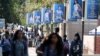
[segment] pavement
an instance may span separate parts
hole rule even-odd
[[[36,53],[36,48],[30,47],[28,49],[29,56],[37,56]]]
[[[36,53],[36,48],[30,47],[28,49],[29,56],[37,56]],[[100,54],[88,55],[83,54],[85,55],[82,56],[100,56]]]

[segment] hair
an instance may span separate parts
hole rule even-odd
[[[39,33],[37,33],[37,36],[39,36]]]
[[[62,40],[66,41],[68,40],[66,40],[67,36],[68,35],[64,35],[63,37],[64,39]]]
[[[52,40],[54,34],[55,36],[56,34],[58,41],[56,45],[56,50],[58,55],[60,55],[62,53],[63,45],[62,38],[56,33],[52,33],[48,36],[48,40],[46,41],[45,42],[45,43],[48,47],[51,43],[52,44],[51,38]]]
[[[59,27],[55,28],[55,33],[58,33],[59,31]]]
[[[81,40],[80,37],[79,33],[76,33],[75,36],[76,37],[78,38],[76,39],[77,41]]]
[[[9,31],[5,31],[5,34],[9,35]]]
[[[21,32],[22,32],[23,36],[23,39],[26,40],[26,37],[25,37],[23,32],[21,30],[17,30],[14,35],[13,41],[14,41],[18,39],[18,33]]]
[[[65,38],[68,36],[66,35],[62,36]]]
[[[9,31],[6,30],[5,33],[5,37],[8,38],[9,36]]]

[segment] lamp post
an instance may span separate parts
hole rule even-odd
[[[84,37],[84,27],[85,23],[84,25],[84,20],[85,8],[85,0],[82,0],[82,49],[83,47]],[[82,55],[83,53],[83,49],[82,50]]]
[[[53,19],[51,19],[51,26],[50,24],[51,28],[50,26],[51,34],[53,32],[53,28],[54,24],[53,23]],[[51,13],[53,13],[53,6],[51,9]],[[53,4],[52,1],[52,0],[51,1],[50,3]],[[53,14],[51,15],[53,16]],[[52,18],[53,18],[54,17],[52,17]]]
[[[41,36],[44,37],[43,29],[43,25],[42,23],[40,28],[41,34]]]
[[[64,36],[66,33],[66,20],[64,20],[63,24],[64,22]]]
[[[67,1],[65,0],[64,1],[64,23],[63,21],[64,25],[64,36],[66,33],[66,5]]]
[[[97,32],[97,28],[95,28],[95,55],[96,53],[96,42]]]
[[[84,40],[84,18],[82,16],[82,43]]]

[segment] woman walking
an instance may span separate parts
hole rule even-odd
[[[14,35],[12,47],[12,56],[28,56],[28,48],[27,41],[25,37],[26,36],[22,36],[24,35],[22,31],[21,30],[17,30]]]
[[[38,49],[37,47],[36,53],[37,51],[38,56],[64,56],[63,49],[63,43],[61,38],[57,33],[53,33],[49,35],[48,40],[44,41],[42,45],[41,43],[41,45]]]
[[[75,37],[71,44],[70,52],[70,56],[82,56],[82,39],[81,41],[80,36],[78,32],[77,34],[76,32]]]

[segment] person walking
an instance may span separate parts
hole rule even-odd
[[[70,56],[82,56],[82,39],[81,41],[80,36],[78,32],[77,34],[76,32],[75,37],[71,44],[70,52]]]
[[[10,56],[11,54],[11,41],[10,36],[8,30],[7,32],[6,30],[5,35],[1,41],[2,50],[3,52],[2,51],[3,56]]]
[[[24,35],[22,31],[21,30],[17,30],[14,35],[12,47],[12,56],[28,56],[28,48],[27,41],[25,37],[26,36],[22,36]]]
[[[64,55],[67,56],[69,53],[69,43],[67,39],[66,40],[67,36],[68,35],[64,35],[63,38],[64,50]]]
[[[55,29],[55,33],[59,34],[60,29],[58,28],[60,27],[56,27]]]
[[[42,43],[44,44],[39,45],[41,46],[37,48],[36,52],[38,56],[64,56],[63,49],[63,43],[61,37],[56,33],[52,33],[47,37],[49,38]]]
[[[36,40],[36,47],[38,47],[40,45],[41,41],[41,36],[38,34],[37,33]]]

